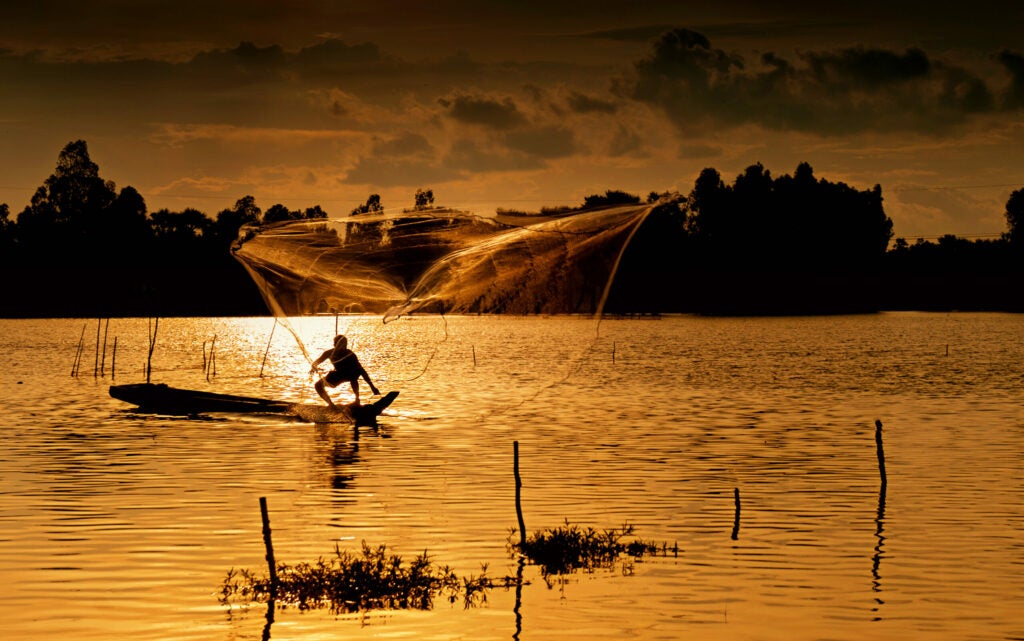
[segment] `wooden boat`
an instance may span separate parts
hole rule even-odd
[[[287,413],[312,422],[354,422],[356,426],[376,426],[379,414],[390,405],[398,395],[397,391],[390,392],[372,404],[364,405],[343,405],[333,409],[323,406],[308,405],[250,397],[176,388],[163,384],[140,383],[110,386],[109,391],[111,397],[136,405],[141,412],[161,414],[184,415],[207,413]]]

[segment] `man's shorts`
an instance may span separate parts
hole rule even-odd
[[[351,381],[359,377],[353,377],[349,378],[343,373],[336,370],[330,370],[324,378],[327,385],[334,387],[345,381]]]

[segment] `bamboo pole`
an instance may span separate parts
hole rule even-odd
[[[876,429],[875,433],[876,447],[876,451],[880,474],[881,486],[884,490],[887,485],[887,478],[885,466],[885,459],[882,435],[882,430],[883,426],[881,420],[876,420],[875,425]]]
[[[525,547],[526,541],[526,529],[521,504],[521,491],[522,483],[519,468],[519,442],[514,440],[514,468],[515,490],[515,502],[518,522],[521,536],[520,539],[520,545]]]
[[[154,319],[156,320],[150,319],[151,332],[149,338],[149,346],[146,367],[146,381],[148,385],[151,380],[151,365],[152,357],[155,347],[159,323],[159,316]]]
[[[262,532],[266,550],[266,559],[268,566],[270,578],[270,598],[275,599],[278,583],[278,579],[276,571],[276,564],[274,556],[271,531],[266,497],[259,497],[262,521]]]
[[[274,322],[272,327],[263,359],[258,377],[262,378],[265,365],[269,352],[271,345],[272,340],[277,324],[277,318],[275,315]]]
[[[71,372],[71,377],[77,377],[79,372],[80,364],[84,346],[84,336],[86,329],[86,324],[83,324],[83,328],[78,346],[76,352]]]
[[[100,332],[102,323],[102,319],[98,318],[97,321],[96,344],[95,349],[94,372],[94,378],[98,377],[99,373],[99,361],[100,339]]]
[[[734,505],[735,509],[734,518],[734,524],[731,536],[732,541],[738,540],[738,534],[740,525],[741,505],[739,488],[734,488]]]
[[[107,340],[109,325],[109,318],[107,318],[104,323],[103,338],[103,346],[101,355],[100,366],[100,376],[105,378],[105,361],[107,344]]]
[[[216,376],[215,358],[216,336],[215,334],[212,340],[209,354],[209,358],[207,362],[206,377],[207,382],[210,382],[211,371],[213,376]]]

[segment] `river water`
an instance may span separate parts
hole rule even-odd
[[[0,624],[8,640],[205,639],[712,639],[717,640],[1024,639],[1024,472],[1024,315],[888,313],[830,318],[709,318],[688,316],[642,319],[412,317],[388,323],[369,317],[169,319],[159,319],[151,362],[153,380],[181,387],[316,403],[303,346],[315,357],[341,330],[382,391],[402,391],[376,429],[311,424],[280,415],[173,417],[138,414],[106,393],[109,384],[143,382],[152,323],[147,319],[113,319],[98,328],[97,320],[0,320],[0,430]],[[268,624],[264,606],[225,608],[216,597],[230,568],[265,569],[258,497],[267,497],[277,560],[294,565],[368,542],[410,558],[423,551],[461,574],[515,575],[505,542],[515,521],[512,441],[520,442],[523,511],[528,531],[570,523],[601,529],[631,523],[641,538],[679,546],[679,552],[546,581],[529,565],[522,590],[493,589],[477,608],[444,601],[427,611],[376,611],[347,615],[285,608]],[[888,484],[882,493],[873,424],[882,421]],[[734,538],[736,489],[743,505]],[[70,376],[81,343],[78,377]]]

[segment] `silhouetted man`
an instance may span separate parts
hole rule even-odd
[[[329,372],[315,384],[316,391],[327,403],[332,408],[336,407],[325,388],[325,384],[333,388],[345,381],[349,382],[355,396],[355,404],[360,405],[359,384],[358,380],[360,376],[365,379],[374,395],[379,394],[377,389],[353,352],[347,348],[347,338],[343,335],[337,335],[334,340],[334,347],[326,350],[312,363],[311,372],[316,372],[318,367],[322,362],[330,360],[334,369]]]

